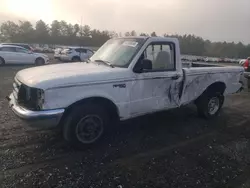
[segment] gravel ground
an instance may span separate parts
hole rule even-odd
[[[228,187],[245,188],[250,187],[250,120],[249,112],[250,106],[250,93],[245,92],[227,97],[223,110],[218,118],[208,121],[197,117],[195,107],[191,105],[183,108],[147,116],[121,123],[99,146],[83,151],[77,151],[73,149],[61,138],[59,130],[38,130],[29,128],[12,113],[5,98],[12,90],[13,77],[18,70],[26,68],[22,66],[0,67],[0,187],[40,187],[44,188],[57,187],[86,187],[90,188],[109,187],[121,188],[172,187],[176,188],[181,187]]]

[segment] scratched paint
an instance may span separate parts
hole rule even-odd
[[[187,79],[184,85],[181,101],[181,105],[189,103],[197,98],[211,85],[216,82],[220,82],[225,83],[226,87],[226,90],[224,94],[229,94],[237,92],[241,86],[241,84],[239,84],[240,77],[240,73],[238,72],[230,72],[232,73],[224,72],[226,73],[214,74],[208,73],[197,75],[191,75],[187,76]]]

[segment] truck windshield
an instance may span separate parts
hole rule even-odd
[[[111,39],[106,42],[90,59],[90,61],[104,61],[108,62],[114,66],[115,67],[122,67],[127,68],[131,62],[132,59],[145,41],[145,38],[118,38],[116,39]]]

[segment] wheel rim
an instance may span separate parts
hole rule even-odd
[[[218,97],[214,97],[210,99],[208,105],[208,113],[211,115],[213,115],[219,110],[220,102]]]
[[[4,63],[4,62],[0,57],[0,65],[3,65]]]
[[[84,117],[77,123],[76,129],[76,133],[77,139],[81,142],[85,144],[89,144],[94,142],[98,139],[99,139],[103,132],[103,123],[100,117],[96,115],[88,115]]]

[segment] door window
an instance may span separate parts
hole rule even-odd
[[[28,53],[28,50],[23,48],[16,48],[16,52],[21,53]]]
[[[80,48],[78,49],[74,50],[77,52],[83,53],[87,53],[87,50],[85,49]]]
[[[162,70],[167,71],[171,71],[175,70],[175,60],[174,55],[175,55],[174,51],[174,47],[173,44],[162,44],[156,43],[158,44],[150,44],[146,49],[144,53],[144,58],[152,61],[152,71],[160,71]]]
[[[3,47],[2,46],[1,51],[8,52],[15,52],[15,48],[13,47]]]

